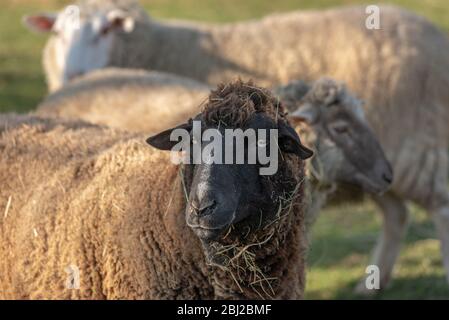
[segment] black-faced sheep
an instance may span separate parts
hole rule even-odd
[[[183,77],[163,73],[129,69],[107,68],[101,70],[93,71],[73,81],[50,95],[39,105],[37,114],[45,116],[60,116],[67,118],[80,119],[131,131],[156,132],[172,127],[197,114],[210,91],[211,87]],[[309,176],[320,185],[320,192],[314,198],[322,198],[324,184],[335,189],[335,184],[349,179],[370,176],[365,181],[359,180],[355,184],[360,185],[371,192],[378,192],[385,189],[387,184],[391,182],[391,174],[382,151],[367,124],[360,101],[351,95],[344,86],[329,78],[322,78],[310,85],[300,81],[293,81],[286,85],[276,87],[275,92],[277,96],[287,108],[298,127],[308,145],[323,149],[316,153],[312,162],[319,166],[319,178],[317,169],[311,171]],[[369,173],[374,162],[380,167]],[[313,207],[320,208],[321,201],[315,202]],[[353,163],[358,163],[359,167],[354,167]],[[349,170],[350,165],[354,170]]]
[[[237,82],[220,86],[212,92],[201,114],[196,117],[207,128],[221,129],[228,128],[278,129],[279,161],[278,171],[272,176],[261,176],[258,164],[226,165],[204,163],[192,165],[173,165],[169,153],[145,146],[140,135],[126,133],[94,125],[28,116],[1,116],[0,203],[7,206],[0,222],[0,294],[2,298],[57,298],[132,299],[155,298],[169,299],[254,298],[273,298],[294,299],[302,297],[304,288],[305,251],[307,247],[304,225],[304,159],[311,155],[311,151],[304,147],[286,119],[282,107],[269,92],[250,83]],[[170,140],[170,129],[148,139],[148,143],[161,149],[168,149],[175,143]],[[178,127],[188,130],[192,121]]]
[[[307,215],[308,225],[313,222],[329,196],[336,190],[337,184],[344,182],[359,186],[371,193],[384,192],[391,182],[392,176],[391,169],[377,141],[366,122],[360,101],[351,95],[344,86],[328,78],[323,78],[310,85],[300,81],[293,81],[287,85],[276,87],[275,93],[287,108],[306,144],[316,150],[314,158],[306,166],[309,188],[309,199],[307,205]],[[206,85],[200,86],[194,81],[175,76],[151,72],[109,68],[92,72],[70,83],[48,97],[39,108],[39,114],[48,115],[59,115],[93,121],[131,130],[150,132],[166,129],[199,112],[200,103],[210,90]],[[176,104],[172,104],[179,96],[183,99]]]
[[[425,19],[397,7],[380,6],[380,29],[367,29],[365,7],[360,6],[320,11],[308,11],[273,15],[257,21],[230,24],[222,26],[142,19],[142,23],[136,23],[135,34],[120,32],[113,36],[117,39],[115,50],[102,50],[108,61],[100,67],[109,65],[139,67],[176,73],[213,84],[239,75],[249,76],[261,83],[272,86],[295,79],[315,80],[324,75],[344,81],[352,91],[365,100],[366,117],[391,162],[396,176],[390,193],[376,199],[384,218],[384,230],[372,262],[379,266],[382,275],[381,288],[387,286],[399,250],[400,240],[405,232],[407,217],[406,201],[412,201],[427,209],[435,223],[441,243],[443,260],[449,282],[449,194],[447,189],[449,133],[447,107],[449,103],[449,56],[449,44],[448,37]],[[75,74],[87,71],[90,59],[84,59],[86,64],[77,65]],[[69,70],[47,70],[47,74],[55,72],[61,80]],[[62,60],[69,61],[68,55],[62,54]],[[144,48],[145,56],[139,55],[140,48]],[[365,285],[363,280],[359,288],[362,292]],[[135,46],[132,39],[139,39]]]

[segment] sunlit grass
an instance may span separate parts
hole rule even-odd
[[[324,210],[313,229],[312,244],[309,256],[309,260],[306,299],[340,299],[363,298],[353,293],[354,287],[362,277],[369,262],[369,254],[373,249],[380,230],[381,219],[374,206],[367,202],[359,205],[333,207]],[[413,208],[407,235],[403,242],[403,246],[400,257],[395,269],[394,278],[390,287],[372,298],[379,299],[428,299],[432,298],[449,299],[449,287],[446,281],[439,248],[439,242],[436,238],[433,226],[425,213],[417,208]]]

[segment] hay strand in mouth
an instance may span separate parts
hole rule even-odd
[[[169,211],[169,210],[176,195],[177,187],[177,182],[176,179],[172,186],[171,193],[170,197],[169,202],[163,216],[165,217]],[[182,167],[180,165],[178,172],[179,177],[181,181],[181,184],[183,189],[184,197],[185,195],[187,206],[188,204],[188,197],[184,179],[184,176]]]
[[[299,190],[304,180],[304,178],[296,184],[291,192],[277,196],[278,208],[272,220],[260,229],[262,225],[262,220],[260,220],[258,230],[261,230],[263,234],[257,232],[245,239],[245,244],[238,242],[226,245],[217,243],[214,246],[215,251],[213,254],[214,260],[223,262],[219,266],[221,270],[228,272],[240,291],[245,287],[250,288],[260,299],[272,299],[276,294],[272,284],[279,278],[266,275],[257,262],[257,251],[251,250],[254,248],[260,248],[269,243],[280,229],[292,210]],[[234,228],[231,224],[225,235],[226,239],[229,235]]]
[[[237,284],[238,287],[240,292],[242,293],[244,292],[240,284],[240,283],[235,276],[231,270],[228,270],[228,271],[236,284]]]
[[[228,229],[228,230],[225,234],[223,238],[224,239],[226,239],[230,234],[233,230],[234,228],[233,224],[231,224]]]
[[[12,199],[12,196],[9,196],[8,199],[4,213],[4,218],[7,218],[11,203]]]
[[[231,258],[230,262],[237,259],[245,252],[250,248],[254,246],[260,246],[264,244],[269,241],[274,234],[274,232],[273,232],[264,240],[258,243],[252,243],[245,246],[232,258]]]
[[[182,167],[180,167],[179,170],[179,174],[181,181],[183,189],[183,190],[187,204],[188,204],[188,196],[187,189],[185,185],[184,173]]]

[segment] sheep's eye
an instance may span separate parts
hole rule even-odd
[[[347,126],[336,126],[338,127],[334,127],[335,132],[340,134],[343,133],[347,133],[349,131]]]
[[[339,107],[341,105],[339,101],[334,101],[333,103],[328,106],[334,108],[336,107]]]
[[[335,100],[334,100],[332,105],[334,106],[338,106],[341,104],[341,100],[340,97],[336,97]]]
[[[108,26],[103,27],[100,31],[100,35],[103,36],[107,34],[110,30],[110,27]]]
[[[333,126],[333,128],[332,128],[335,133],[339,134],[348,133],[349,131],[349,129],[347,125],[335,125],[337,126]]]

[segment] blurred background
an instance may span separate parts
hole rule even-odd
[[[361,203],[334,205],[324,211],[312,230],[311,246],[307,279],[306,298],[313,299],[327,299],[338,298],[342,299],[359,298],[352,293],[357,281],[364,274],[370,251],[373,248],[380,231],[380,217],[372,203],[367,200]],[[32,34],[21,25],[21,16],[28,13],[56,10],[73,1],[61,0],[2,0],[0,6],[0,112],[25,112],[33,109],[46,93],[46,86],[41,64],[42,49],[47,38],[45,35]],[[373,298],[378,299],[428,299],[432,298],[449,299],[449,290],[444,274],[439,248],[431,222],[419,207],[411,207],[411,216],[409,229],[400,258],[396,266],[394,280],[391,287]],[[374,1],[352,0],[161,0],[139,0],[151,16],[157,18],[179,18],[222,23],[260,17],[269,13],[289,11],[299,9],[318,9],[342,5],[366,3],[371,5]],[[374,2],[396,4],[412,10],[428,18],[449,34],[449,0],[395,0]]]

